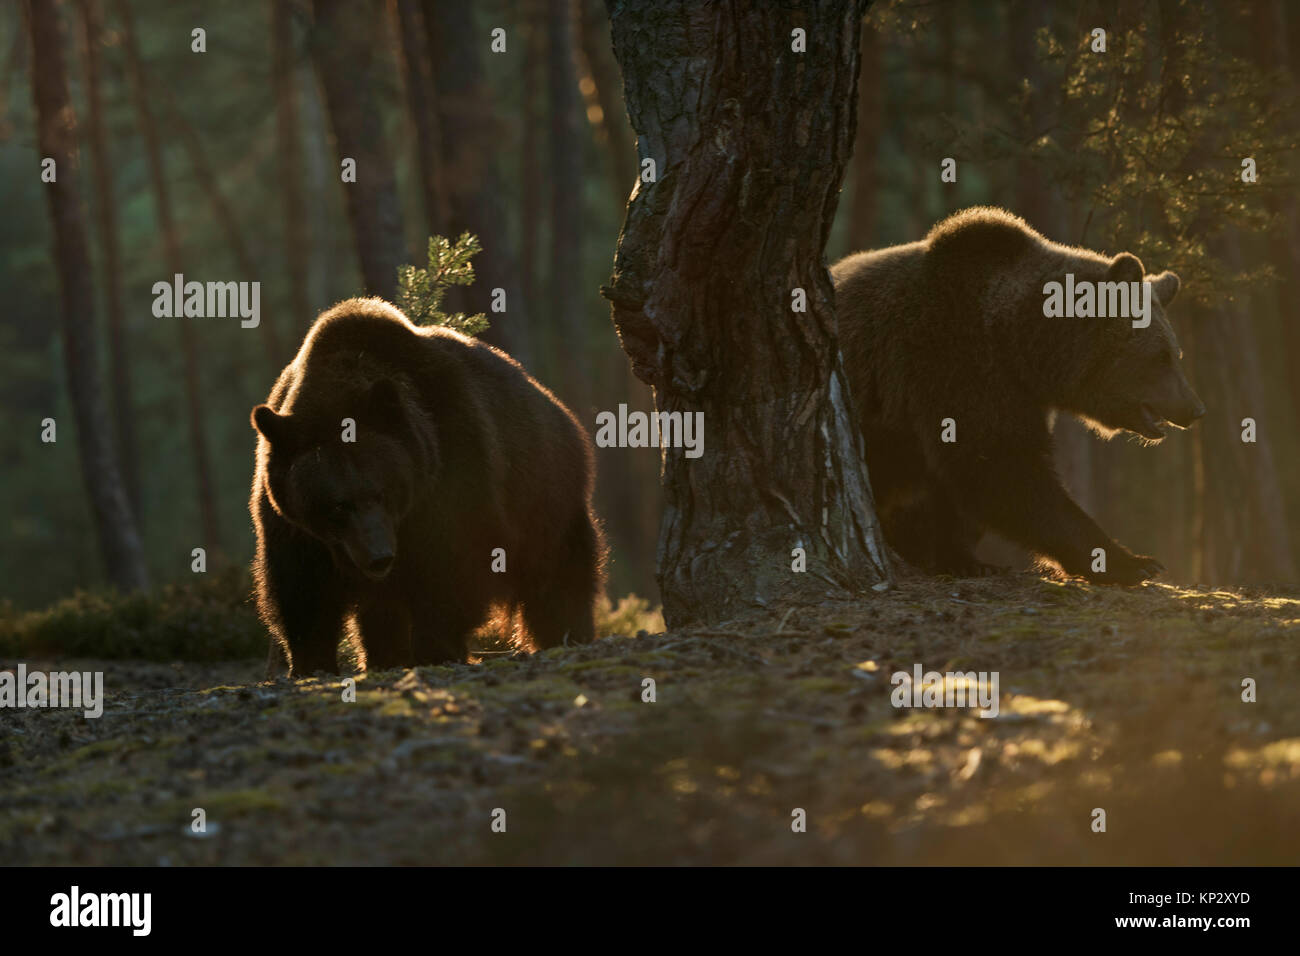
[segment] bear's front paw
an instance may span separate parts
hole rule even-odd
[[[1133,554],[1126,549],[1119,548],[1112,551],[1108,558],[1106,571],[1090,573],[1086,576],[1095,583],[1135,586],[1162,573],[1165,569],[1163,565],[1153,557]]]

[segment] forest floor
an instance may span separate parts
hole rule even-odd
[[[606,639],[528,657],[361,675],[354,702],[344,702],[341,680],[261,681],[266,663],[168,664],[86,660],[27,661],[28,669],[103,670],[108,701],[101,719],[58,710],[0,711],[0,861],[11,864],[869,864],[1295,864],[1300,847],[1300,595],[1150,585],[1124,591],[1015,574],[978,580],[904,579],[893,589],[861,600],[782,608],[719,628]],[[998,671],[1001,713],[987,720],[966,709],[895,709],[890,675],[919,663],[928,671]],[[1258,703],[1242,702],[1244,678],[1256,680]],[[206,833],[191,830],[194,809],[206,813]],[[1093,831],[1096,807],[1105,810],[1106,832]],[[655,701],[642,700],[647,676],[654,679]],[[806,832],[795,832],[796,809],[806,811]]]

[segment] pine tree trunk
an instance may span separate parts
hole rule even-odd
[[[75,117],[69,100],[58,8],[54,4],[37,0],[24,5],[32,49],[32,83],[38,127],[37,134],[40,157],[55,160],[56,180],[43,184],[48,200],[55,241],[55,257],[60,283],[64,359],[75,420],[80,466],[107,575],[122,592],[147,588],[148,578],[141,542],[126,494],[114,446],[99,373],[94,334],[94,300],[89,253],[79,185]]]
[[[502,148],[502,132],[489,99],[480,55],[508,56],[513,54],[482,54],[485,38],[476,28],[471,0],[423,0],[441,140],[443,180],[447,188],[447,234],[455,236],[466,230],[478,236],[484,249],[473,261],[477,280],[464,291],[462,307],[469,312],[485,312],[492,325],[481,338],[506,350],[528,367],[535,359],[529,319],[538,304],[526,299],[509,237],[500,178],[494,159]],[[498,315],[491,312],[492,290],[505,289],[507,312]],[[532,189],[546,174],[536,161],[527,186]],[[519,43],[521,39],[516,31],[508,31],[507,43]]]
[[[342,0],[314,0],[315,23],[311,47],[334,137],[337,161],[335,173],[340,176],[342,160],[351,159],[356,162],[356,182],[341,182],[366,293],[392,301],[396,298],[398,268],[406,259],[393,156],[385,136],[377,94],[380,65],[377,22],[373,5]]]
[[[853,252],[875,248],[880,186],[877,143],[882,133],[883,119],[883,65],[879,32],[871,22],[863,22],[861,30],[861,68],[858,89],[857,141],[853,158],[854,179],[852,217],[849,235],[849,247]]]
[[[167,108],[166,115],[172,129],[179,133],[198,184],[207,198],[213,214],[225,237],[240,274],[247,281],[256,281],[264,278],[249,247],[234,211],[221,189],[216,173],[208,162],[205,150],[197,130],[183,116],[169,90],[163,87]],[[287,360],[276,329],[275,310],[270,310],[259,317],[258,329],[272,379],[277,376]]]
[[[653,4],[610,0],[614,48],[623,71],[628,110],[642,156],[656,161],[656,183],[640,185],[632,198],[607,295],[622,343],[639,377],[654,387],[661,412],[704,415],[704,454],[692,460],[678,447],[664,451],[665,512],[659,545],[658,576],[669,626],[723,619],[785,597],[824,595],[828,581],[851,590],[888,579],[889,574],[837,341],[833,291],[823,256],[846,164],[853,148],[862,0],[787,4],[702,4],[683,0]],[[808,53],[791,52],[791,30],[806,29]],[[795,548],[806,551],[807,573],[792,571]],[[807,311],[793,311],[795,288],[806,292]]]
[[[429,236],[442,234],[446,217],[440,153],[440,137],[434,105],[435,97],[423,11],[418,0],[396,0],[397,27],[400,37],[407,106],[415,132],[417,170],[425,213],[426,230]]]
[[[585,421],[591,388],[590,363],[588,354],[589,330],[581,303],[581,194],[583,178],[581,131],[582,127],[575,56],[573,19],[570,0],[547,0],[547,83],[550,105],[548,180],[551,200],[549,321],[562,335],[559,351],[561,377],[559,390]]]
[[[1196,383],[1210,413],[1198,425],[1205,433],[1207,488],[1206,511],[1208,569],[1219,580],[1296,581],[1297,573],[1272,446],[1287,438],[1271,426],[1268,397],[1263,390],[1255,318],[1232,302],[1200,313],[1194,326]],[[1236,228],[1210,243],[1211,252],[1234,268],[1244,269]],[[1242,419],[1255,418],[1259,430],[1255,443],[1242,442]]]
[[[637,158],[635,144],[620,94],[622,83],[610,49],[609,25],[600,0],[573,0],[577,8],[580,55],[584,78],[592,85],[591,99],[599,109],[599,123],[593,122],[597,129],[597,138],[603,147],[609,164],[613,198],[620,210],[624,207],[637,177]]]
[[[541,94],[545,57],[545,31],[536,10],[536,0],[520,0],[519,15],[524,34],[523,93],[521,104],[522,143],[518,163],[519,182],[530,181],[535,172],[536,160],[542,138],[542,113],[544,106]],[[542,221],[540,189],[524,189],[521,197],[520,220],[520,261],[521,283],[525,299],[534,315],[540,312],[540,272],[538,264]],[[534,356],[544,355],[548,346],[541,328],[534,338]]]
[[[309,240],[301,180],[305,174],[300,145],[303,134],[298,112],[298,90],[293,52],[291,14],[289,0],[271,0],[272,40],[272,78],[276,107],[276,135],[278,180],[277,187],[281,196],[284,225],[285,262],[289,279],[291,340],[314,319],[307,289],[307,265],[309,253]]]
[[[124,49],[142,135],[145,141],[151,187],[164,248],[164,262],[168,278],[184,272],[179,236],[172,213],[161,144],[150,101],[132,15],[127,0],[118,0],[116,7],[123,29]],[[188,429],[192,449],[196,488],[204,546],[211,552],[220,551],[222,538],[218,519],[194,330],[192,323],[183,316],[171,320],[176,323],[181,343]]]
[[[103,117],[101,46],[103,42],[103,19],[99,0],[81,0],[80,7],[86,70],[87,124],[90,140],[95,194],[96,224],[102,251],[110,356],[112,407],[118,453],[129,504],[138,521],[142,516],[139,486],[138,459],[130,357],[127,346],[121,284],[121,272],[116,199],[113,187],[113,169]]]

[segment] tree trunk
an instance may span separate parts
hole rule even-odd
[[[581,303],[581,269],[582,129],[574,44],[574,25],[570,0],[547,0],[547,83],[550,101],[549,152],[548,176],[551,200],[549,325],[561,331],[559,352],[561,385],[559,390],[584,419],[591,390],[588,331]]]
[[[1206,479],[1204,505],[1206,570],[1212,581],[1295,581],[1297,577],[1283,498],[1272,448],[1275,443],[1285,439],[1272,424],[1268,398],[1263,388],[1255,321],[1239,305],[1225,303],[1213,309],[1200,310],[1193,323],[1195,381],[1209,412],[1199,426],[1203,431]],[[1233,268],[1244,267],[1236,228],[1210,242],[1210,249]],[[1254,418],[1259,429],[1255,443],[1242,442],[1242,419]]]
[[[183,273],[181,247],[171,208],[161,144],[150,101],[131,12],[126,0],[118,0],[116,7],[123,29],[124,47],[141,130],[145,143],[152,190],[163,243],[167,277]],[[220,550],[221,539],[211,467],[193,323],[183,317],[177,317],[176,322],[181,340],[188,426],[194,462],[197,495],[205,547],[211,552]]]
[[[1208,412],[1200,423],[1197,452],[1197,561],[1207,581],[1295,581],[1296,567],[1272,444],[1278,437],[1261,380],[1258,337],[1255,321],[1238,305],[1230,302],[1211,308],[1194,309],[1182,338],[1194,381]],[[1179,32],[1221,27],[1172,0],[1162,0],[1159,10],[1165,53],[1161,76],[1168,111],[1178,114],[1185,98],[1180,81],[1186,66],[1183,48],[1172,40]],[[1207,243],[1210,253],[1236,271],[1244,268],[1239,226],[1214,230],[1209,223],[1190,227],[1193,239]],[[1254,444],[1242,441],[1242,418],[1254,418],[1260,431]],[[1188,162],[1209,161],[1210,147],[1194,148]],[[1264,60],[1277,56],[1264,50]]]
[[[81,470],[107,575],[123,592],[147,588],[148,578],[142,545],[128,501],[113,443],[99,373],[94,336],[94,297],[86,231],[79,188],[75,114],[69,101],[58,10],[54,4],[37,0],[24,5],[32,49],[32,83],[38,127],[38,146],[41,157],[55,160],[56,180],[45,185],[53,229],[62,306],[63,353],[75,420]]]
[[[523,92],[521,106],[522,143],[519,158],[519,182],[529,182],[535,173],[536,157],[540,148],[543,104],[540,96],[545,56],[545,31],[536,14],[536,0],[520,0],[519,19],[525,33],[523,76]],[[520,217],[520,269],[525,300],[534,313],[540,312],[540,284],[538,263],[541,231],[541,190],[529,188],[522,190]],[[544,353],[547,343],[534,336],[534,349],[537,354]]]
[[[481,338],[506,349],[528,367],[535,358],[530,336],[529,318],[537,304],[526,299],[506,226],[507,221],[500,178],[494,160],[502,145],[487,91],[479,55],[489,38],[476,29],[470,0],[423,0],[441,140],[443,177],[447,188],[448,234],[454,236],[468,230],[480,238],[483,249],[474,262],[476,281],[461,298],[465,311],[487,313],[492,326]],[[507,310],[503,315],[490,312],[492,289],[505,289]],[[510,31],[507,43],[520,43],[518,31]],[[533,180],[539,178],[536,166],[526,188],[535,188]]]
[[[380,85],[376,76],[382,61],[376,56],[379,40],[374,5],[343,0],[314,0],[315,24],[311,47],[334,137],[337,160],[354,159],[356,166],[356,182],[341,182],[366,292],[393,302],[397,289],[397,270],[406,258],[392,151],[385,137],[376,89]],[[341,176],[341,164],[334,173]]]
[[[852,590],[890,577],[837,340],[833,290],[823,255],[854,135],[862,0],[787,4],[699,4],[688,0],[650,5],[610,0],[614,50],[623,69],[627,106],[642,157],[654,158],[658,181],[640,185],[633,195],[606,294],[624,349],[664,413],[701,414],[708,433],[702,456],[691,459],[679,447],[664,450],[665,509],[658,554],[658,576],[669,626],[723,619],[784,597],[823,595],[828,581]],[[808,53],[791,52],[791,30],[806,29]],[[792,572],[795,548],[806,552],[807,573]],[[806,291],[807,311],[793,311],[795,289]]]
[[[591,84],[588,113],[596,130],[598,142],[602,145],[609,164],[612,194],[619,210],[624,208],[638,174],[635,144],[620,95],[621,79],[610,49],[609,25],[600,0],[574,0],[578,13],[579,58],[582,69],[583,82]],[[593,105],[599,110],[599,119],[591,109]]]
[[[291,322],[287,325],[292,331],[304,330],[314,318],[307,289],[307,265],[309,253],[309,240],[301,182],[304,172],[301,150],[302,129],[299,118],[295,61],[293,53],[290,0],[271,0],[272,40],[272,78],[276,107],[276,136],[278,167],[278,189],[281,195],[284,224],[285,259],[289,282]]]
[[[401,47],[408,110],[415,132],[417,171],[425,213],[427,235],[442,235],[447,216],[442,181],[439,132],[434,104],[435,98],[429,52],[427,48],[428,34],[424,24],[424,13],[418,0],[395,0]]]
[[[243,230],[229,202],[222,191],[216,174],[209,163],[199,134],[180,111],[169,89],[161,86],[166,103],[166,114],[172,129],[179,133],[198,184],[211,205],[214,216],[226,238],[239,273],[247,281],[257,281],[262,272],[247,244]],[[278,375],[287,360],[276,329],[273,309],[260,316],[258,325],[265,355],[272,378]]]
[[[854,179],[852,217],[849,233],[849,246],[852,251],[872,249],[876,244],[876,230],[879,205],[878,142],[883,128],[883,65],[879,32],[873,24],[864,21],[861,28],[861,69],[858,88],[857,140],[853,158]]]
[[[103,42],[103,20],[99,0],[81,0],[80,8],[86,66],[87,128],[89,133],[96,204],[96,224],[103,256],[103,270],[108,327],[113,417],[119,457],[127,495],[133,514],[139,519],[142,515],[139,487],[138,460],[130,356],[127,348],[121,284],[121,272],[116,200],[113,187],[112,164],[103,118],[101,46]]]

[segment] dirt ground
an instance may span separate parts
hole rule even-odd
[[[56,710],[0,710],[0,861],[10,864],[1227,864],[1294,864],[1300,856],[1300,597],[1253,590],[1187,589],[1158,584],[1122,591],[1016,574],[977,580],[902,580],[893,590],[856,600],[779,608],[724,627],[605,639],[588,646],[467,665],[361,675],[353,702],[344,702],[343,681],[262,682],[265,660],[217,665],[28,660],[28,669],[104,670],[108,700],[101,720]],[[889,675],[919,663],[928,671],[997,671],[1001,714],[986,720],[965,709],[895,709]],[[1242,702],[1244,678],[1256,681],[1257,703]],[[206,833],[191,830],[194,809],[206,813]],[[1096,808],[1105,810],[1106,832],[1093,831]],[[653,678],[655,701],[645,701],[644,678]]]

